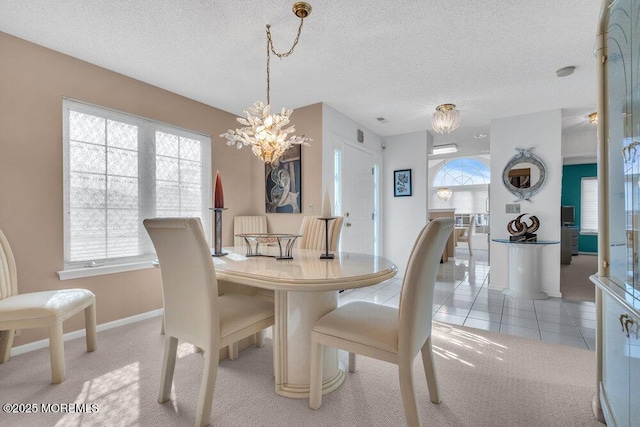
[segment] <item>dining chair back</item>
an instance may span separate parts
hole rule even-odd
[[[22,329],[44,327],[49,328],[49,343],[52,378],[52,384],[62,383],[66,377],[66,373],[64,357],[63,322],[83,309],[85,313],[86,344],[88,352],[93,352],[97,346],[95,296],[91,291],[84,289],[65,289],[34,292],[19,294],[17,284],[17,271],[15,259],[6,236],[0,231],[0,363],[4,363],[9,360],[16,329]]]
[[[304,216],[299,233],[302,237],[300,239],[300,249],[306,249],[325,250],[325,221],[315,216]],[[340,216],[328,222],[329,232],[329,251],[337,251],[342,229],[343,217]]]
[[[452,218],[441,218],[432,221],[424,227],[415,242],[406,267],[399,301],[398,353],[404,357],[408,357],[412,360],[421,349],[431,334],[434,287],[440,264],[440,256],[453,229],[454,225]]]
[[[322,405],[322,379],[323,345],[330,346],[349,351],[349,372],[356,372],[356,362],[355,353],[397,364],[399,368],[400,389],[406,419],[408,426],[420,426],[421,422],[414,390],[412,369],[414,357],[421,351],[431,402],[436,403],[440,402],[432,350],[431,333],[433,295],[441,254],[453,229],[453,217],[443,217],[429,222],[419,234],[412,249],[406,269],[400,296],[399,309],[362,301],[348,303],[322,317],[314,324],[311,335],[310,390],[309,406],[316,410]]]
[[[238,234],[261,233],[267,233],[267,216],[234,216],[234,246],[244,246],[246,243],[243,237],[237,237]]]
[[[144,224],[153,242],[160,265],[164,300],[165,334],[178,337],[199,347],[217,345],[219,341],[218,294],[217,283],[210,250],[198,221],[182,218],[145,220]]]
[[[199,218],[155,218],[144,220],[144,225],[154,245],[160,266],[164,299],[165,345],[158,403],[169,401],[176,359],[178,340],[183,340],[203,349],[205,362],[196,414],[195,426],[204,426],[209,422],[219,359],[220,349],[259,332],[274,324],[274,303],[259,297],[240,294],[226,294],[219,296],[214,264]]]
[[[471,214],[470,222],[467,228],[462,235],[457,238],[458,241],[463,242],[467,242],[468,245],[469,255],[472,255],[472,237],[475,233],[475,214]]]

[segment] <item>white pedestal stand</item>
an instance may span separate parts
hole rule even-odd
[[[549,299],[548,294],[542,291],[541,270],[540,258],[542,249],[546,246],[552,244],[557,244],[560,242],[552,241],[524,242],[511,242],[505,239],[494,239],[494,241],[507,244],[509,249],[509,263],[508,288],[503,291],[504,294],[512,297],[532,299]]]

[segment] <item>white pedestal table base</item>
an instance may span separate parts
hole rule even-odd
[[[310,383],[310,337],[313,324],[321,317],[337,308],[338,304],[338,291],[308,292],[274,291],[276,324],[274,326],[274,360],[275,390],[277,394],[291,398],[308,398]],[[323,360],[323,395],[338,388],[345,379],[345,369],[339,362],[337,349],[325,346]]]

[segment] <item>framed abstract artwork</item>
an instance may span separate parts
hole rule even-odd
[[[394,170],[394,197],[412,196],[412,190],[411,169],[406,169],[402,170]]]
[[[302,204],[301,177],[301,145],[295,144],[286,150],[281,158],[278,166],[269,165],[265,165],[265,207],[267,213],[300,213]]]

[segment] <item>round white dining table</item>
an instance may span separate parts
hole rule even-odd
[[[273,346],[275,389],[277,394],[292,398],[309,398],[310,352],[310,334],[314,323],[322,316],[338,307],[338,291],[374,285],[394,277],[398,268],[386,258],[371,255],[352,253],[336,253],[334,259],[320,259],[321,250],[295,249],[291,260],[279,260],[274,257],[264,256],[247,257],[245,247],[224,248],[228,255],[213,258],[218,279],[230,282],[274,291],[275,319],[273,334]],[[331,392],[341,385],[345,377],[344,367],[339,363],[337,349],[325,347],[323,373],[323,393]],[[277,248],[268,248],[263,253],[268,254],[277,255]]]

